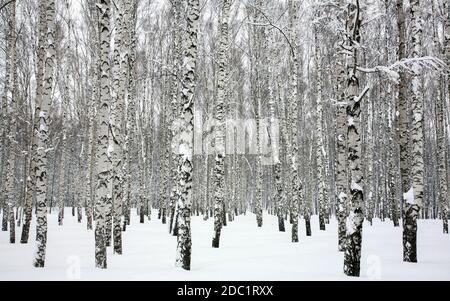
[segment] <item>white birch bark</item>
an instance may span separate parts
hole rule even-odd
[[[290,167],[290,185],[289,187],[291,191],[292,230],[291,236],[292,242],[298,242],[298,219],[299,201],[301,193],[301,183],[298,168],[299,153],[298,146],[298,101],[299,103],[298,94],[298,57],[297,48],[292,49],[292,59],[293,65],[291,70],[290,87],[291,90],[288,107],[288,117],[287,115],[291,135],[287,138],[288,148],[287,148]],[[290,0],[290,17],[292,18],[290,26],[294,45],[299,41],[298,32],[297,28],[298,12],[299,8],[298,1],[294,1]]]
[[[231,3],[230,0],[222,0],[221,7],[221,18],[219,22],[220,30],[219,62],[218,81],[218,93],[215,108],[215,117],[216,121],[215,132],[215,155],[213,179],[214,191],[214,236],[212,242],[212,247],[218,248],[219,246],[221,231],[224,220],[225,184],[225,135],[225,105],[227,70],[227,55],[229,44],[228,29],[229,15]]]
[[[133,166],[132,165],[135,160],[135,134],[136,122],[135,85],[135,51],[136,39],[135,34],[136,12],[136,4],[130,0],[126,0],[126,5],[129,11],[129,17],[127,17],[128,23],[127,22],[128,31],[124,38],[124,42],[128,51],[127,58],[128,56],[128,76],[127,99],[127,113],[126,136],[126,146],[127,168],[126,184],[127,190],[125,197],[126,198],[125,205],[125,224],[130,225],[130,215],[131,199],[133,195],[131,190]]]
[[[16,154],[18,151],[18,137],[17,128],[18,108],[17,81],[16,58],[16,2],[10,4],[11,6],[9,21],[9,36],[8,47],[10,51],[8,55],[11,62],[9,72],[6,76],[10,77],[12,85],[8,84],[7,87],[12,86],[11,93],[11,110],[9,118],[10,121],[6,133],[7,144],[9,149],[9,153],[6,165],[6,178],[4,182],[5,192],[4,196],[6,199],[7,206],[4,206],[3,215],[9,216],[10,243],[15,243],[15,231],[14,206],[18,203],[15,199],[15,176]],[[8,89],[6,89],[4,94],[8,93]]]
[[[423,107],[423,97],[421,71],[419,64],[415,64],[413,68],[413,73],[411,81],[412,87],[411,101],[412,113],[412,119],[411,142],[412,149],[411,164],[412,186],[406,193],[404,197],[403,212],[403,259],[407,262],[417,262],[417,219],[423,200],[423,173],[424,169],[423,154],[424,150],[423,141],[423,118],[424,114]],[[421,40],[422,30],[421,25],[420,0],[411,0],[411,7],[412,42],[413,46],[412,53],[413,58],[418,58],[421,54]],[[411,190],[413,196],[411,198]]]
[[[337,90],[339,103],[336,110],[336,127],[337,153],[336,160],[336,180],[337,208],[336,212],[338,221],[338,251],[344,251],[345,247],[346,230],[347,204],[348,195],[347,192],[348,181],[347,172],[347,133],[346,110],[347,106],[345,102],[345,82],[346,76],[345,61],[345,57],[341,56],[338,65],[338,83]],[[347,39],[343,38],[339,45],[339,48],[344,47]]]
[[[67,129],[66,120],[67,110],[69,102],[68,97],[69,97],[67,84],[68,78],[68,70],[65,70],[66,74],[65,76],[66,78],[62,99],[61,109],[62,129],[61,152],[60,168],[59,183],[59,189],[58,212],[58,225],[61,226],[63,225],[65,198],[67,193],[66,178],[66,156],[67,134]]]
[[[7,52],[8,57],[6,61],[5,76],[6,77],[2,99],[3,107],[3,119],[4,123],[3,132],[3,137],[4,144],[1,149],[5,152],[5,161],[2,168],[3,179],[2,183],[3,187],[2,192],[3,205],[2,230],[6,231],[8,227],[6,223],[10,222],[10,243],[16,242],[13,235],[14,227],[14,219],[12,225],[10,221],[11,217],[11,209],[13,212],[14,196],[14,175],[17,147],[16,135],[17,137],[17,97],[15,87],[15,82],[17,73],[16,68],[16,2],[10,4],[8,25]],[[13,110],[7,110],[10,106]],[[8,100],[10,97],[10,105]]]
[[[95,231],[95,260],[97,268],[107,268],[106,253],[106,207],[108,200],[110,181],[110,162],[108,154],[109,138],[109,124],[110,94],[109,78],[110,74],[109,58],[110,50],[110,0],[97,0],[97,7],[99,10],[99,20],[100,64],[100,103],[98,109],[97,149],[97,179],[95,199],[96,212]]]
[[[261,111],[262,93],[261,84],[255,84],[254,93],[255,121],[256,119],[256,139],[257,153],[255,163],[255,190],[253,194],[253,201],[257,224],[258,227],[262,227],[263,222],[262,193],[263,174],[262,163],[262,159],[261,138],[260,134],[261,130],[261,118],[262,116]],[[252,35],[255,45],[260,49],[255,50],[256,54],[252,63],[254,75],[253,81],[259,81],[262,75],[262,62],[259,53],[262,49],[261,44],[265,37],[265,27],[261,28],[255,26]],[[254,23],[261,23],[264,21],[260,11],[262,7],[263,3],[261,0],[255,2],[256,8],[254,14]]]
[[[316,88],[316,138],[316,149],[317,171],[317,194],[319,210],[319,230],[325,230],[326,207],[325,200],[325,183],[324,179],[325,163],[325,150],[323,132],[323,121],[322,123],[323,116],[322,93],[322,76],[321,59],[319,45],[319,41],[316,32],[315,37],[315,60],[317,75]]]
[[[358,62],[357,61],[358,48],[357,46],[360,42],[360,31],[361,21],[359,0],[353,2],[348,4],[347,28],[347,42],[345,46],[349,53],[346,58],[347,76],[347,82],[346,97],[348,105],[347,110],[348,144],[347,148],[350,183],[349,187],[351,208],[346,223],[346,241],[344,259],[344,273],[349,276],[360,276],[360,264],[362,240],[362,228],[364,217],[362,208],[363,204],[363,176],[361,166],[361,107],[361,101],[368,89],[367,88],[358,96],[359,83],[356,72]]]
[[[445,101],[450,99],[450,80],[448,75],[446,81],[448,87],[444,87],[443,91],[437,101],[437,120],[436,124],[437,132],[438,154],[438,171],[440,191],[439,192],[440,216],[443,222],[443,233],[448,235],[448,216],[449,206],[448,185],[447,178],[448,166],[446,163],[447,154],[446,149],[446,143],[445,108]],[[444,1],[444,16],[446,17],[444,25],[444,46],[443,48],[444,56],[448,65],[450,64],[450,4]]]
[[[179,91],[180,86],[178,77],[180,74],[180,62],[182,57],[181,48],[182,50],[181,21],[181,13],[180,11],[182,3],[178,0],[173,1],[173,21],[174,25],[173,36],[173,52],[174,50],[173,59],[173,72],[172,79],[170,113],[168,122],[171,127],[171,141],[176,134],[175,132],[174,121],[178,117],[179,99]],[[172,145],[170,145],[171,149],[171,160],[172,162],[170,170],[170,190],[169,211],[170,209],[169,218],[169,233],[176,234],[173,230],[175,228],[176,220],[176,205],[178,197],[177,187],[178,177],[177,169],[175,165],[177,161],[177,154],[174,150]]]
[[[125,81],[123,72],[121,72],[124,67],[121,58],[123,50],[122,46],[123,30],[122,20],[124,16],[124,8],[123,1],[116,1],[117,8],[115,25],[116,31],[115,35],[114,56],[114,65],[113,69],[114,75],[113,87],[114,93],[113,101],[111,105],[111,112],[110,123],[112,142],[112,171],[113,177],[112,181],[113,221],[113,233],[114,253],[122,254],[122,238],[121,234],[122,230],[121,224],[122,220],[123,184],[123,128],[122,124],[124,119],[124,87]]]

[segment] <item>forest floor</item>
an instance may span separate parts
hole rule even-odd
[[[48,226],[48,241],[45,268],[36,269],[32,267],[35,245],[35,219],[33,219],[30,235],[30,243],[25,245],[19,243],[21,228],[16,228],[16,244],[9,244],[9,232],[0,232],[0,280],[358,280],[450,280],[450,236],[442,234],[442,226],[440,220],[419,220],[418,231],[418,263],[402,263],[402,235],[401,228],[394,228],[390,221],[383,222],[375,219],[372,227],[365,221],[363,231],[363,241],[360,278],[345,277],[342,271],[343,261],[343,253],[337,252],[337,229],[336,220],[332,219],[326,231],[319,231],[317,215],[312,217],[312,237],[305,237],[304,221],[300,219],[300,228],[299,243],[291,243],[290,224],[286,224],[286,232],[278,232],[276,217],[264,213],[264,227],[257,228],[254,214],[239,216],[222,230],[220,248],[214,250],[211,246],[213,230],[213,219],[206,221],[196,216],[192,218],[192,268],[190,272],[174,268],[176,242],[176,238],[168,234],[167,225],[163,225],[157,218],[155,209],[150,221],[140,224],[136,215],[132,213],[132,223],[123,234],[123,255],[113,254],[112,248],[108,248],[107,270],[102,270],[94,268],[94,232],[86,230],[85,220],[80,224],[72,217],[70,208],[66,208],[63,226],[58,226],[56,209],[49,215]]]

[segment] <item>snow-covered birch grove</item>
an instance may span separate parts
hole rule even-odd
[[[232,269],[244,279],[255,277],[279,279],[302,278],[305,269],[320,278],[372,277],[373,261],[384,266],[379,278],[428,277],[426,271],[436,269],[450,280],[448,227],[450,194],[450,6],[446,0],[412,0],[408,1],[314,0],[150,0],[0,0],[0,209],[2,229],[0,233],[0,280],[14,274],[21,261],[30,261],[31,278],[35,267],[61,267],[67,256],[77,256],[86,264],[119,278],[127,276],[118,272],[125,262],[135,269],[163,270],[178,280],[178,268],[190,271],[183,275],[211,280],[229,275],[221,272]]]

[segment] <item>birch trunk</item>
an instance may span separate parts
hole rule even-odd
[[[66,178],[66,146],[67,142],[66,115],[66,111],[68,104],[68,96],[66,86],[65,87],[61,107],[62,129],[61,152],[60,168],[59,183],[59,189],[58,212],[58,225],[61,226],[63,225],[65,198],[67,194],[67,187],[65,182]],[[69,72],[66,69],[66,78]],[[67,85],[67,81],[65,84]]]
[[[424,148],[423,143],[423,97],[421,73],[421,67],[417,64],[413,67],[411,104],[413,117],[412,118],[411,144],[412,146],[411,169],[412,179],[412,187],[408,190],[404,196],[403,213],[403,259],[407,262],[417,262],[417,219],[423,199],[423,172],[424,168],[423,155]],[[412,55],[415,59],[421,56],[421,36],[422,32],[420,10],[420,0],[411,0],[412,41],[413,46]]]
[[[443,222],[443,233],[448,235],[448,215],[449,207],[447,175],[447,171],[446,158],[447,158],[446,147],[445,104],[446,96],[450,98],[450,80],[448,75],[447,78],[447,83],[448,87],[447,91],[445,86],[441,93],[440,97],[437,101],[437,120],[436,124],[437,132],[438,154],[438,167],[439,185],[440,189],[439,194],[440,212],[440,216]],[[444,16],[446,16],[444,27],[444,55],[448,65],[450,61],[450,5],[444,1]]]
[[[113,89],[115,93],[111,107],[111,118],[112,150],[112,169],[113,177],[112,181],[113,221],[113,235],[114,253],[122,254],[122,238],[121,234],[122,230],[121,224],[122,220],[123,184],[123,129],[122,125],[124,118],[124,89],[125,81],[122,70],[124,67],[121,58],[123,50],[122,45],[123,31],[122,20],[124,17],[124,8],[123,1],[116,1],[117,9],[117,13],[115,25],[116,31],[114,53],[114,65],[113,70],[114,74]]]
[[[108,154],[109,138],[109,128],[110,90],[109,82],[110,66],[109,62],[110,46],[110,0],[97,0],[97,7],[99,10],[99,22],[100,64],[100,103],[98,109],[97,149],[97,179],[95,199],[96,212],[95,231],[95,260],[97,268],[107,268],[106,253],[106,208],[108,201],[110,183],[110,162]]]
[[[14,91],[10,87],[14,85],[13,80],[13,74],[15,74],[16,37],[16,3],[14,2],[10,4],[11,9],[9,13],[7,40],[7,57],[5,67],[5,80],[2,98],[3,123],[2,128],[2,171],[0,175],[2,178],[2,210],[3,214],[2,219],[2,231],[8,231],[8,218],[10,210],[10,203],[13,201],[12,196],[13,178],[11,173],[14,171],[14,164],[15,152],[13,148],[14,146],[14,136],[13,127],[16,121],[13,115],[8,112],[10,107],[8,103],[9,93],[11,92],[12,101],[14,105]]]
[[[178,76],[180,73],[180,61],[182,57],[181,52],[182,47],[181,24],[181,17],[180,8],[181,4],[180,0],[175,0],[173,4],[174,32],[173,30],[174,67],[172,79],[172,90],[170,110],[171,112],[170,117],[168,121],[171,127],[171,140],[176,135],[174,128],[174,120],[179,117],[178,111],[179,103],[179,91],[180,86]],[[171,144],[171,158],[172,162],[170,170],[170,190],[169,211],[170,209],[169,218],[169,233],[175,234],[173,230],[176,224],[176,205],[178,197],[177,187],[178,177],[178,172],[177,174],[175,163],[179,159]]]
[[[15,177],[14,173],[16,161],[16,153],[18,153],[18,143],[17,121],[18,113],[17,79],[16,60],[16,4],[15,2],[11,4],[11,9],[9,21],[9,38],[8,42],[9,58],[11,61],[9,72],[6,76],[12,78],[11,101],[11,106],[12,110],[9,114],[9,126],[6,130],[7,145],[9,149],[8,161],[6,163],[6,178],[4,182],[5,190],[6,206],[3,207],[3,216],[9,216],[9,228],[10,234],[9,243],[16,243],[16,238],[14,218],[14,206],[18,203],[15,199],[15,185],[14,181]],[[10,83],[6,84],[5,95],[8,93]]]
[[[336,176],[337,210],[338,228],[338,251],[344,251],[345,247],[346,227],[347,205],[347,197],[348,199],[347,190],[348,181],[347,174],[347,134],[346,111],[347,106],[345,102],[345,80],[346,74],[344,57],[342,57],[340,63],[338,63],[338,88],[337,86],[339,104],[336,110],[336,133],[337,137]],[[344,38],[340,47],[345,46],[345,40]]]
[[[288,106],[289,110],[287,116],[290,129],[291,137],[288,137],[288,158],[290,158],[290,175],[291,179],[289,188],[291,192],[292,231],[291,238],[292,242],[298,242],[298,222],[299,200],[301,193],[301,183],[298,168],[299,154],[298,145],[298,97],[298,58],[297,48],[292,49],[292,60],[293,64],[291,72],[290,85],[291,93]],[[298,17],[298,1],[294,1],[290,0],[290,17],[292,18],[290,26],[294,42],[297,43],[298,39],[298,32],[296,28]]]
[[[319,226],[320,230],[325,230],[326,207],[325,200],[325,183],[324,179],[325,161],[325,149],[323,135],[323,123],[322,121],[323,117],[322,94],[322,73],[320,63],[321,65],[321,58],[317,33],[315,35],[315,54],[317,77],[316,86],[317,88],[316,93],[316,142],[317,178],[317,194],[319,210]]]
[[[216,121],[215,132],[215,153],[214,172],[213,176],[214,182],[214,236],[212,242],[212,247],[218,248],[219,244],[222,226],[224,221],[225,175],[225,168],[224,164],[225,156],[225,103],[226,89],[227,69],[228,35],[228,22],[231,3],[230,0],[222,0],[220,27],[219,67],[218,76],[218,91],[217,100],[215,106],[215,117]]]
[[[445,126],[444,114],[445,114],[444,108],[445,104],[445,93],[440,92],[441,96],[436,99],[436,131],[437,139],[438,171],[439,191],[438,195],[439,197],[440,217],[443,222],[443,233],[448,235],[448,202],[447,179],[447,173],[445,161],[446,161]]]
[[[77,218],[77,222],[80,223],[82,222],[82,211],[83,203],[82,205],[83,195],[83,188],[82,190],[83,183],[82,179],[83,181],[85,167],[85,163],[83,159],[83,157],[85,150],[85,143],[84,138],[81,143],[81,148],[80,152],[78,156],[78,166],[79,166],[76,178],[76,196]],[[85,131],[82,132],[87,136]]]
[[[191,229],[190,222],[192,197],[193,151],[193,144],[194,138],[193,127],[194,90],[196,79],[197,37],[199,18],[199,0],[189,0],[187,14],[187,33],[186,46],[184,54],[184,61],[183,80],[181,94],[181,103],[182,109],[181,113],[178,151],[179,156],[178,161],[179,184],[178,217],[178,230],[176,260],[176,266],[180,267],[186,270],[190,270],[191,262]]]
[[[16,201],[14,198],[14,191],[15,185],[14,181],[15,175],[14,176],[17,147],[17,121],[18,113],[16,81],[17,81],[16,58],[16,2],[12,2],[10,8],[8,25],[8,48],[7,46],[8,56],[6,70],[6,78],[2,102],[3,104],[5,128],[4,135],[5,142],[2,149],[8,149],[8,154],[6,164],[4,164],[2,172],[5,176],[2,181],[3,187],[3,211],[2,230],[6,232],[8,221],[10,225],[10,243],[15,243],[14,205]],[[11,104],[8,105],[9,92],[11,95]],[[8,115],[8,107],[12,108]]]
[[[128,51],[128,70],[127,117],[127,131],[126,138],[127,160],[127,190],[125,206],[125,224],[130,225],[130,214],[131,200],[133,195],[131,189],[132,185],[133,162],[135,162],[135,151],[134,153],[135,146],[134,139],[136,123],[135,124],[136,115],[135,92],[135,50],[136,38],[135,34],[136,12],[136,4],[129,0],[127,0],[126,4],[130,12],[130,16],[128,24],[127,23],[129,34],[125,35],[125,39]]]
[[[257,84],[255,88],[254,97],[255,99],[254,104],[255,108],[256,130],[256,142],[257,150],[255,166],[255,178],[256,176],[255,190],[253,195],[253,199],[257,224],[258,227],[262,227],[263,222],[262,193],[263,175],[262,162],[261,131],[261,120],[262,116],[261,111],[262,93],[261,84]],[[255,28],[253,35],[255,42],[259,47],[256,53],[252,66],[254,69],[255,76],[254,80],[257,81],[261,80],[262,66],[261,56],[260,53],[263,47],[259,44],[265,39],[265,28]],[[255,23],[262,23],[263,21],[262,15],[260,10],[263,4],[261,0],[256,1],[258,9],[255,10]]]
[[[55,54],[54,36],[55,16],[55,0],[48,0],[45,2],[46,12],[46,20],[47,28],[46,41],[47,39],[44,78],[44,82],[42,98],[42,103],[39,114],[39,125],[37,137],[36,172],[36,203],[37,209],[36,213],[37,221],[36,236],[37,244],[34,267],[44,267],[45,261],[45,255],[47,236],[47,159],[47,151],[49,142],[48,131],[48,126],[50,122],[49,112],[51,103],[51,95],[53,83],[54,64]]]
[[[359,81],[356,74],[357,64],[357,46],[360,42],[360,30],[361,22],[359,0],[355,0],[355,2],[348,4],[348,16],[347,27],[348,39],[345,47],[352,53],[347,55],[346,63],[347,67],[347,85],[346,96],[348,104],[347,110],[348,144],[347,148],[350,180],[350,197],[351,209],[346,222],[346,241],[344,259],[344,273],[349,276],[360,276],[360,265],[362,238],[362,228],[364,217],[362,208],[363,202],[363,176],[361,166],[361,101],[368,89],[367,88],[358,96]]]

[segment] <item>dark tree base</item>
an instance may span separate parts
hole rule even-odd
[[[23,226],[22,231],[20,242],[22,244],[27,244],[28,242],[29,233],[29,229],[30,225],[25,223]]]
[[[296,242],[300,241],[298,239],[298,222],[296,223],[293,222],[292,225],[292,242],[296,243]]]
[[[403,258],[404,262],[410,262],[414,263],[417,262],[417,220],[418,214],[420,209],[418,205],[414,204],[415,205],[409,204],[404,204],[403,221]]]
[[[212,243],[212,247],[215,248],[219,248],[219,244],[220,238],[216,236],[216,237],[213,238]]]
[[[284,218],[282,216],[278,216],[278,221],[279,231],[281,232],[285,232]]]
[[[319,229],[323,231],[327,230],[326,229],[325,221],[323,216],[319,216]]]
[[[257,225],[258,227],[262,227],[263,223],[262,212],[260,212],[260,213],[256,215]],[[245,213],[244,214],[245,216]]]
[[[44,267],[44,261],[35,261],[33,264],[34,267],[39,268]]]
[[[306,217],[305,222],[306,236],[311,236],[312,234],[311,229],[311,225],[310,220],[311,219],[307,218]]]
[[[360,277],[360,268],[361,246],[361,228],[346,238],[348,239],[345,251],[344,264],[344,272],[347,276],[351,276]]]
[[[6,223],[2,223],[2,231],[8,231],[8,228],[7,223],[5,224]]]
[[[174,235],[172,236],[178,236],[178,224],[176,219],[175,222],[175,223],[172,234]]]
[[[183,248],[180,255],[181,255],[180,262],[177,262],[177,266],[178,265],[185,270],[190,270],[191,262],[191,251],[190,240],[187,247]]]
[[[362,234],[362,225],[364,217],[361,209],[355,209],[353,213],[354,214],[352,222],[355,228],[353,233],[349,233],[347,229],[347,234],[345,247],[344,262],[344,273],[348,276],[352,276],[359,277],[360,273],[360,260],[361,256]]]

